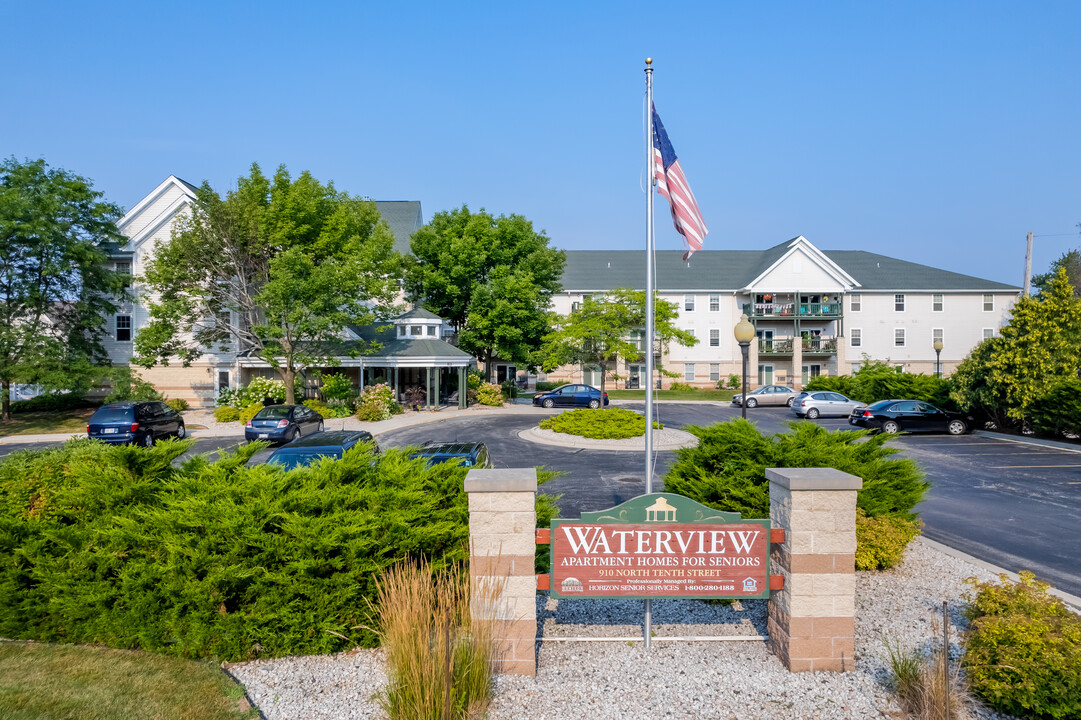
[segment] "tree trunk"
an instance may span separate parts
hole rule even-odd
[[[276,370],[284,383],[286,396],[285,403],[289,405],[296,404],[295,399],[294,381],[297,371],[287,366]]]
[[[7,421],[11,419],[10,406],[10,381],[5,379],[0,384],[3,393],[2,404],[2,411],[0,411],[0,419]]]

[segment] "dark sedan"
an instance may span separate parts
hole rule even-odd
[[[263,440],[282,443],[290,442],[302,436],[315,432],[322,432],[324,428],[323,417],[318,413],[303,405],[271,405],[260,410],[245,426],[245,437],[246,441]]]
[[[348,450],[368,442],[372,443],[372,451],[378,455],[380,450],[371,433],[364,431],[331,431],[315,433],[294,441],[275,450],[267,460],[267,463],[276,464],[288,469],[309,465],[325,457],[341,459]]]
[[[150,446],[158,439],[171,436],[182,438],[187,434],[182,416],[163,402],[154,401],[132,402],[134,401],[108,403],[95,411],[88,422],[87,433],[89,438],[113,444],[122,444],[131,443]]]
[[[428,443],[419,450],[411,454],[410,458],[425,458],[429,466],[443,463],[454,460],[460,460],[463,467],[490,468],[494,466],[485,443]]]
[[[876,402],[866,407],[854,409],[849,417],[850,424],[887,433],[908,432],[947,432],[953,435],[962,435],[971,428],[972,418],[958,413],[943,410],[923,401],[893,399]]]
[[[546,408],[561,407],[580,407],[597,408],[609,405],[609,399],[607,394],[592,386],[581,384],[568,384],[550,391],[537,393],[532,400],[533,405]]]

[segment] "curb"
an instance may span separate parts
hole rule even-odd
[[[569,435],[535,427],[518,432],[519,439],[546,445],[589,450],[600,450],[644,453],[644,437],[636,438],[601,440]],[[667,441],[654,442],[653,451],[669,451],[697,445],[698,439],[689,433],[675,429],[665,429]]]
[[[996,574],[1005,574],[1014,582],[1019,582],[1020,578],[1017,574],[939,542],[932,540],[921,535],[916,537],[915,541],[923,544],[942,553],[965,561]],[[1075,613],[1081,614],[1081,597],[1053,588],[1049,588],[1048,592],[1059,598]]]
[[[1081,445],[1052,440],[1022,436],[1018,436],[983,430],[973,430],[970,434],[975,436],[1021,444],[1027,444],[1059,449],[1070,452],[1081,453]]]

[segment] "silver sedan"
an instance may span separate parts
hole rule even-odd
[[[828,391],[803,392],[793,403],[792,408],[797,416],[815,419],[821,416],[849,416],[854,409],[863,407],[867,404],[849,398],[839,393]]]
[[[753,408],[759,405],[784,405],[791,406],[798,393],[791,388],[779,385],[767,385],[747,393],[746,404],[747,408]],[[742,405],[744,397],[741,393],[732,398],[732,403],[736,405]]]

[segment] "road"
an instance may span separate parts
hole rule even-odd
[[[1068,593],[1081,595],[1081,448],[1061,449],[995,436],[910,435],[895,439],[904,456],[916,459],[933,483],[924,501],[916,508],[925,523],[925,536],[1010,570],[1032,570],[1039,578]],[[644,492],[645,462],[643,453],[581,450],[537,444],[518,438],[518,433],[536,423],[539,416],[550,413],[538,409],[535,415],[484,414],[397,429],[378,436],[382,448],[419,445],[429,441],[484,441],[499,466],[541,465],[564,473],[541,488],[546,493],[563,496],[559,502],[563,517],[577,517],[582,511],[608,508]],[[740,416],[738,408],[705,403],[663,403],[657,405],[658,419],[671,427],[709,424]],[[750,408],[747,415],[765,432],[782,432],[795,418],[786,408]],[[242,437],[197,438],[193,453],[215,453],[237,446]],[[662,480],[676,454],[662,451],[655,460],[655,491],[663,490]],[[49,447],[51,443],[0,445],[0,455],[19,449]],[[845,418],[814,421],[830,429],[850,428]]]

